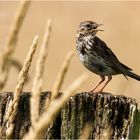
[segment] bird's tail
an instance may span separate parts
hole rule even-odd
[[[127,71],[127,74],[128,76],[137,80],[140,81],[140,76],[130,71]]]

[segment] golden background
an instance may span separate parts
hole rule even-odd
[[[41,1],[43,2],[36,1],[32,1],[26,16],[21,30],[18,39],[16,51],[14,54],[14,58],[18,59],[22,63],[23,63],[33,39],[36,34],[39,36],[39,45],[36,52],[34,59],[29,72],[30,78],[29,82],[24,85],[24,91],[31,91],[33,80],[35,73],[36,60],[37,60],[40,47],[46,24],[47,19],[50,18],[52,19],[52,29],[50,41],[49,46],[49,51],[46,63],[46,67],[44,75],[43,91],[51,90],[53,84],[56,78],[59,69],[65,57],[69,51],[75,51],[75,37],[77,28],[80,22],[86,20],[92,20],[104,24],[102,27],[105,31],[97,34],[113,51],[117,56],[119,60],[133,69],[135,73],[140,74],[140,2],[120,2],[122,1],[115,2],[111,1],[107,2],[101,2],[91,1],[87,2],[81,1],[72,1],[68,2],[64,1]],[[140,101],[140,82],[132,79],[126,80],[123,75],[117,75],[119,76],[114,76],[112,80],[104,91],[110,92],[114,94],[120,94],[132,97],[137,99],[137,101]],[[62,89],[63,90],[79,76],[86,71],[88,73],[90,78],[84,84],[79,91],[87,91],[99,81],[100,77],[90,72],[80,63],[79,59],[76,54],[72,61]],[[0,1],[0,50],[4,47],[10,26],[13,20],[14,15],[19,2],[17,1],[12,2],[8,2]],[[12,68],[9,75],[8,81],[3,91],[13,91],[16,85],[18,77],[17,71],[13,68]]]

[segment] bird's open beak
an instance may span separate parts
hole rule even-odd
[[[104,25],[102,24],[98,24],[97,28],[98,27]]]
[[[103,31],[105,30],[99,29],[92,29],[95,31]]]
[[[102,24],[98,24],[96,29],[92,29],[95,31],[105,31],[101,29],[97,29],[98,27],[104,25]]]

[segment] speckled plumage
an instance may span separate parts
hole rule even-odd
[[[105,79],[105,76],[108,76],[108,80],[105,84],[105,85],[101,90],[101,92],[110,80],[111,80],[112,76],[112,75],[123,74],[127,79],[127,76],[129,76],[137,80],[140,80],[140,76],[135,74],[131,72],[133,70],[121,63],[112,51],[106,44],[104,44],[106,43],[96,36],[96,33],[103,30],[96,29],[101,25],[95,22],[91,21],[85,21],[80,24],[77,35],[76,36],[76,47],[78,55],[80,59],[80,60],[85,67],[96,74],[100,75],[102,79],[102,81],[98,84],[96,88],[92,90],[92,91],[96,89]]]

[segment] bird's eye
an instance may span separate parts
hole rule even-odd
[[[89,24],[87,24],[86,27],[89,28],[92,26]]]

